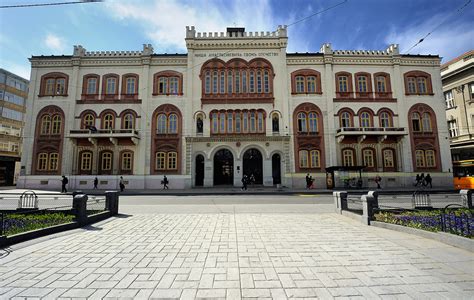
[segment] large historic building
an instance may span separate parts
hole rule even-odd
[[[446,105],[446,115],[451,146],[452,157],[453,161],[468,160],[474,159],[474,49],[446,63],[441,66],[441,72],[442,84]]]
[[[0,68],[0,185],[14,185],[20,170],[20,162],[22,150],[22,133],[24,125],[24,117],[26,110],[26,100],[28,96],[28,89],[29,81],[15,74]]]
[[[242,28],[228,28],[227,32],[201,33],[190,27],[186,27],[187,54],[155,54],[151,45],[144,45],[142,51],[129,52],[119,51],[89,52],[81,46],[75,46],[73,56],[34,56],[30,59],[32,66],[24,156],[21,162],[25,172],[20,181],[23,186],[41,188],[59,188],[62,174],[68,175],[70,187],[81,189],[91,188],[93,179],[98,176],[100,188],[117,188],[119,176],[123,176],[128,189],[160,188],[163,175],[167,175],[171,188],[226,185],[240,186],[242,175],[253,175],[256,184],[304,187],[306,174],[312,174],[317,188],[349,186],[360,173],[363,186],[376,186],[372,179],[379,173],[384,186],[411,186],[416,173],[431,173],[434,185],[452,186],[452,169],[440,72],[440,57],[430,55],[402,55],[396,44],[383,51],[333,50],[330,44],[324,44],[318,53],[287,53],[287,28],[280,25],[275,32],[247,32]]]

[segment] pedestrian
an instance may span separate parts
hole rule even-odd
[[[242,190],[247,190],[247,188],[248,180],[247,175],[243,175],[242,179],[241,180],[241,181],[243,185],[241,189]]]
[[[66,185],[68,184],[68,179],[67,177],[63,175],[62,178],[62,193],[67,193]]]
[[[314,180],[311,175],[309,178],[309,189],[314,189]]]
[[[124,180],[122,176],[120,176],[119,187],[120,187],[120,191],[123,192],[125,187]]]
[[[421,175],[417,174],[415,180],[415,185],[414,183],[415,187],[419,185],[421,181],[420,176]]]
[[[374,180],[377,185],[377,189],[381,189],[381,187],[380,183],[382,179],[378,174],[377,174]]]
[[[306,184],[306,189],[309,189],[310,185],[310,177],[309,173],[308,173],[305,178]]]
[[[98,179],[96,176],[93,182],[94,188],[95,189],[99,188],[98,187]]]
[[[168,184],[169,182],[166,175],[164,175],[164,177],[161,183],[163,184],[163,189],[169,189]]]
[[[425,178],[426,185],[427,187],[429,183],[430,187],[431,189],[432,187],[432,179],[429,173],[428,173]]]
[[[424,173],[421,173],[420,178],[420,182],[421,186],[425,186],[426,184],[425,177]]]

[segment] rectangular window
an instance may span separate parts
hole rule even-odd
[[[126,93],[127,95],[131,95],[135,94],[135,92],[136,78],[129,77],[126,81]]]
[[[213,94],[217,94],[218,90],[218,73],[216,70],[214,73],[213,71],[212,80],[212,90]]]
[[[366,167],[370,167],[373,168],[374,166],[374,159],[372,150],[364,150],[363,153],[364,164]]]
[[[170,77],[169,80],[169,93],[172,95],[177,95],[178,93],[178,89],[179,79],[176,77]]]
[[[297,76],[296,79],[296,93],[304,93],[304,77],[302,76]]]
[[[85,170],[86,171],[91,170],[92,160],[92,153],[88,152],[84,152],[86,153],[82,153],[81,162],[81,170]]]
[[[458,136],[458,132],[456,120],[452,120],[448,121],[448,128],[450,137],[454,137]]]
[[[225,92],[225,74],[223,70],[220,74],[220,84],[219,82],[220,90],[220,94],[224,94]]]
[[[358,91],[361,93],[366,93],[367,91],[367,77],[363,76],[360,76],[358,79]]]
[[[167,166],[169,170],[173,170],[177,169],[177,153],[175,152],[169,152],[168,155],[168,166]]]
[[[45,93],[45,95],[54,95],[54,91],[55,79],[51,78],[46,80]]]
[[[346,166],[354,166],[354,162],[353,151],[351,150],[343,150],[343,165]]]
[[[435,154],[434,150],[427,150],[425,151],[426,161],[426,167],[436,167]]]
[[[422,150],[417,150],[416,149],[415,154],[416,167],[425,167],[425,160],[424,151]]]
[[[417,78],[418,86],[418,93],[421,94],[426,94],[427,92],[426,83],[426,79],[423,77],[419,77]]]
[[[232,72],[229,71],[228,73],[227,82],[227,92],[228,94],[232,94],[233,92],[233,77]]]
[[[386,88],[385,77],[383,76],[377,76],[377,80],[376,78],[377,84],[377,92],[381,93],[385,93],[386,92]]]
[[[164,170],[166,166],[165,164],[166,160],[166,153],[162,152],[157,152],[156,157],[156,163],[155,161],[156,166],[155,166],[157,170]]]
[[[384,167],[386,167],[390,168],[394,167],[394,162],[393,151],[389,149],[385,150],[383,152]]]
[[[246,133],[248,132],[248,114],[249,113],[245,112],[243,114],[243,132]]]
[[[56,95],[64,95],[66,90],[65,89],[65,79],[61,78],[57,79],[56,80]]]
[[[320,166],[320,158],[319,151],[317,150],[312,150],[310,151],[310,155],[311,167],[314,168],[319,168]]]
[[[299,153],[299,167],[302,168],[308,168],[308,151],[304,150],[300,150]]]
[[[221,113],[219,114],[220,120],[220,127],[219,129],[220,133],[225,133],[225,126],[226,124],[225,113]]]
[[[235,117],[235,131],[236,133],[240,133],[241,131],[241,117],[240,113],[237,113]]]
[[[269,87],[269,73],[270,72],[266,71],[264,73],[264,91],[265,93],[269,93],[270,92]]]
[[[240,72],[238,71],[236,71],[235,76],[235,93],[240,93]]]
[[[339,92],[348,92],[348,86],[347,81],[348,83],[348,77],[346,76],[340,76],[338,77],[339,87]]]
[[[213,133],[217,133],[219,132],[218,123],[218,115],[217,113],[213,113],[212,116],[212,122],[213,126],[212,127],[212,131]]]
[[[89,95],[94,94],[96,94],[97,80],[96,78],[88,78],[87,81],[87,89],[86,93]]]
[[[122,158],[122,166],[121,164],[122,170],[131,170],[132,168],[132,154],[130,153],[123,153]]]
[[[307,93],[315,93],[316,91],[316,77],[312,76],[308,76],[310,77],[307,77]]]
[[[107,78],[106,85],[106,93],[104,94],[111,95],[116,94],[116,78]]]
[[[167,92],[167,81],[168,81],[166,77],[160,77],[158,81],[159,86],[158,87],[158,93],[161,94],[166,94]]]
[[[260,71],[258,72],[257,73],[257,93],[262,93],[262,76]]]
[[[454,100],[452,90],[450,90],[444,93],[444,95],[446,104],[446,108],[450,108],[454,107]]]
[[[409,77],[408,80],[408,93],[411,94],[416,94],[416,79],[413,77]]]
[[[102,158],[101,169],[104,170],[111,170],[112,166],[112,154],[110,153],[104,153],[102,154]]]
[[[233,117],[232,113],[228,113],[227,116],[227,133],[233,133]]]
[[[255,92],[254,85],[254,71],[251,71],[250,74],[249,82],[250,86],[249,91],[250,93],[254,93]]]
[[[251,112],[250,115],[250,130],[251,132],[255,132],[256,130],[256,117],[255,112]]]
[[[469,88],[470,100],[474,101],[474,83],[470,83],[469,86]]]
[[[242,91],[243,93],[247,93],[247,73],[248,72],[244,71],[242,73]]]

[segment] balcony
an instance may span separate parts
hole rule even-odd
[[[108,139],[115,145],[117,145],[119,140],[131,140],[136,146],[140,138],[139,135],[138,130],[132,129],[97,129],[93,130],[87,129],[81,129],[79,130],[70,130],[69,138],[77,140],[80,139],[86,139],[90,142],[95,145],[99,139]]]
[[[340,143],[346,137],[357,137],[358,141],[361,142],[366,139],[367,136],[377,137],[379,142],[384,141],[388,137],[401,138],[409,133],[402,127],[343,127],[345,128],[340,128],[336,130],[336,137]]]

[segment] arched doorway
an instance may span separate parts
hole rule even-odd
[[[272,157],[272,171],[273,183],[274,185],[279,184],[281,184],[281,158],[279,154],[274,154]]]
[[[233,185],[233,156],[230,151],[226,149],[222,149],[217,152],[214,156],[214,185]]]
[[[204,180],[204,156],[202,155],[197,155],[195,159],[195,186],[203,186]]]
[[[255,179],[254,184],[263,184],[263,161],[261,152],[258,150],[253,148],[246,151],[243,157],[243,175],[247,175],[250,179],[252,174]]]

